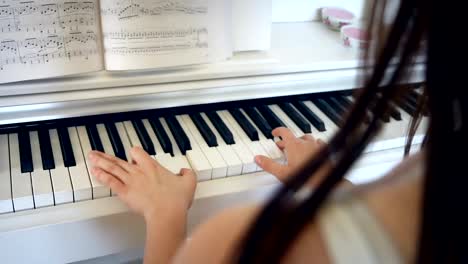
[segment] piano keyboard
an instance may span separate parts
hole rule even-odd
[[[354,100],[349,91],[334,92],[224,103],[87,117],[16,126],[0,127],[0,157],[10,157],[0,159],[0,213],[8,213],[113,196],[110,189],[100,184],[90,172],[90,164],[87,158],[87,153],[92,150],[99,150],[130,162],[129,149],[139,145],[155,159],[174,173],[178,173],[181,168],[191,168],[196,172],[199,182],[257,172],[261,170],[254,162],[254,155],[264,155],[280,162],[284,162],[284,156],[275,143],[278,139],[272,137],[271,130],[281,126],[288,127],[298,137],[308,134],[327,141],[339,128],[344,116]],[[390,115],[381,119],[387,125],[366,151],[370,152],[401,147],[405,144],[405,136],[411,116],[415,110],[419,92],[417,88],[401,103],[394,105]],[[414,140],[414,144],[421,143],[427,122],[425,117]]]

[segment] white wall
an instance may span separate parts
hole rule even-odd
[[[362,17],[364,4],[368,1],[365,0],[272,0],[272,6],[273,22],[291,22],[308,21],[315,20],[319,19],[318,12],[321,7],[328,6],[337,6],[345,8],[351,11],[356,14],[358,18]]]

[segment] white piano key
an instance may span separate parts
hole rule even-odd
[[[252,173],[259,170],[259,169],[254,160],[254,155],[234,129],[233,128],[232,129],[230,124],[226,119],[223,114],[222,111],[217,111],[218,114],[228,128],[231,132],[233,136],[235,143],[236,144],[230,145],[237,155],[241,160],[243,164],[242,170],[242,174],[245,174]]]
[[[223,116],[223,120],[232,132],[232,130],[234,130],[250,151],[254,156],[258,155],[262,155],[268,157],[270,157],[269,156],[258,141],[251,141],[239,125],[228,111],[224,110],[223,111],[219,111],[218,113]],[[257,166],[257,171],[261,171],[261,168]]]
[[[313,131],[315,131],[311,134],[316,138],[322,139],[323,141],[328,142],[335,133],[339,130],[338,126],[321,111],[315,104],[310,101],[304,101],[304,104],[313,112],[323,121],[325,125],[326,131],[322,132],[318,132],[315,127],[312,126]]]
[[[73,190],[68,169],[64,165],[64,163],[57,130],[53,129],[48,131],[51,139],[51,143],[52,149],[55,165],[55,169],[50,170],[51,179],[54,193],[55,200],[55,204],[61,204],[73,202]]]
[[[170,157],[170,154],[165,153],[149,121],[147,120],[149,119],[143,119],[142,122],[146,129],[150,138],[153,143],[156,153],[155,158],[158,159],[158,156],[165,155],[169,155]]]
[[[14,133],[15,134],[9,134],[10,160],[11,168],[11,176],[12,194],[14,210],[17,211],[32,209],[34,208],[34,199],[32,191],[31,180],[30,173],[21,173],[20,159],[18,138],[18,134]]]
[[[87,167],[85,161],[84,155],[78,133],[77,129],[74,127],[69,127],[68,130],[70,136],[70,140],[72,147],[76,163],[76,166],[70,167],[68,168],[73,189],[74,197],[74,202],[88,200],[92,199],[92,187]]]
[[[189,130],[196,141],[207,158],[213,169],[212,179],[218,178],[227,177],[228,166],[221,155],[215,147],[209,147],[207,143],[202,136],[193,122],[188,115],[181,115],[183,116],[178,116],[185,125],[187,127],[183,129]]]
[[[91,172],[92,166],[88,158],[89,153],[92,151],[91,145],[89,140],[85,126],[78,126],[77,129],[78,135],[80,140],[81,146],[85,160],[92,187],[92,195],[93,199],[107,197],[111,196],[110,188],[106,186],[99,182],[96,178]]]
[[[96,127],[102,142],[104,150],[105,153],[111,155],[111,156],[115,156],[115,155],[110,139],[105,126],[104,124],[97,124]]]
[[[105,153],[110,155],[115,156],[115,152],[114,151],[108,134],[106,128],[104,124],[99,124],[96,126],[103,145],[104,151]],[[111,191],[113,190],[110,190],[112,196],[116,196],[116,194]]]
[[[196,172],[198,181],[203,181],[212,179],[215,168],[212,165],[208,159],[205,153],[201,148],[188,126],[185,122],[181,116],[176,116],[176,118],[189,139],[191,144],[192,150],[186,151],[186,156],[194,171]]]
[[[142,147],[141,141],[140,141],[136,131],[135,130],[131,121],[125,121],[124,120],[123,125],[127,134],[132,147]],[[130,162],[131,162],[131,156],[130,159],[127,160]]]
[[[287,127],[288,128],[289,128],[296,137],[300,137],[304,135],[303,131],[296,125],[278,105],[269,105],[270,108]]]
[[[235,151],[231,146],[226,144],[219,133],[211,122],[211,120],[207,117],[205,113],[201,113],[202,117],[213,132],[217,140],[218,144],[216,148],[228,166],[227,176],[233,176],[242,174],[244,164],[238,156]]]
[[[187,159],[181,152],[164,118],[159,119],[170,140],[173,147],[174,155],[173,157],[167,157],[160,159],[158,159],[159,162],[169,170],[175,174],[179,174],[181,169],[184,168],[192,169]]]
[[[10,168],[9,151],[8,135],[4,134],[0,134],[0,214],[4,213],[13,212],[13,206],[11,194]]]
[[[117,130],[123,146],[125,151],[125,156],[126,154],[127,161],[131,161],[130,150],[132,146],[126,131],[123,123],[121,122],[116,122],[115,125]]]
[[[261,145],[270,158],[276,161],[283,163],[285,159],[283,154],[282,152],[273,140],[271,139],[266,138],[265,136],[258,127],[249,116],[245,113],[243,109],[241,109],[245,116],[251,123],[255,129],[256,129],[259,136],[259,141]]]
[[[54,205],[54,196],[52,188],[52,184],[49,170],[43,170],[42,165],[42,161],[39,142],[38,132],[36,131],[29,132],[31,141],[31,148],[34,171],[31,174],[31,176],[35,206],[37,208],[49,206]]]

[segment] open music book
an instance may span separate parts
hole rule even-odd
[[[0,0],[0,83],[69,75],[103,70],[114,71],[153,69],[207,63],[226,59],[232,55],[230,0],[36,0],[30,1],[8,0]]]

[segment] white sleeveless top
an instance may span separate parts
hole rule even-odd
[[[363,202],[357,198],[348,196],[346,200],[332,201],[323,208],[318,218],[321,233],[328,250],[328,254],[332,263],[340,264],[349,263],[369,264],[380,263],[385,264],[402,263],[404,262],[402,258],[389,237]]]
[[[404,263],[405,261],[389,235],[383,228],[376,218],[369,209],[364,201],[360,199],[357,193],[342,191],[335,192],[335,193],[321,210],[318,216],[318,222],[322,237],[326,245],[331,262],[337,264],[351,263],[368,264],[375,264],[373,263],[385,264]],[[387,176],[398,175],[402,177],[421,177],[424,171],[423,166],[422,155],[416,154],[404,161],[390,172]]]

